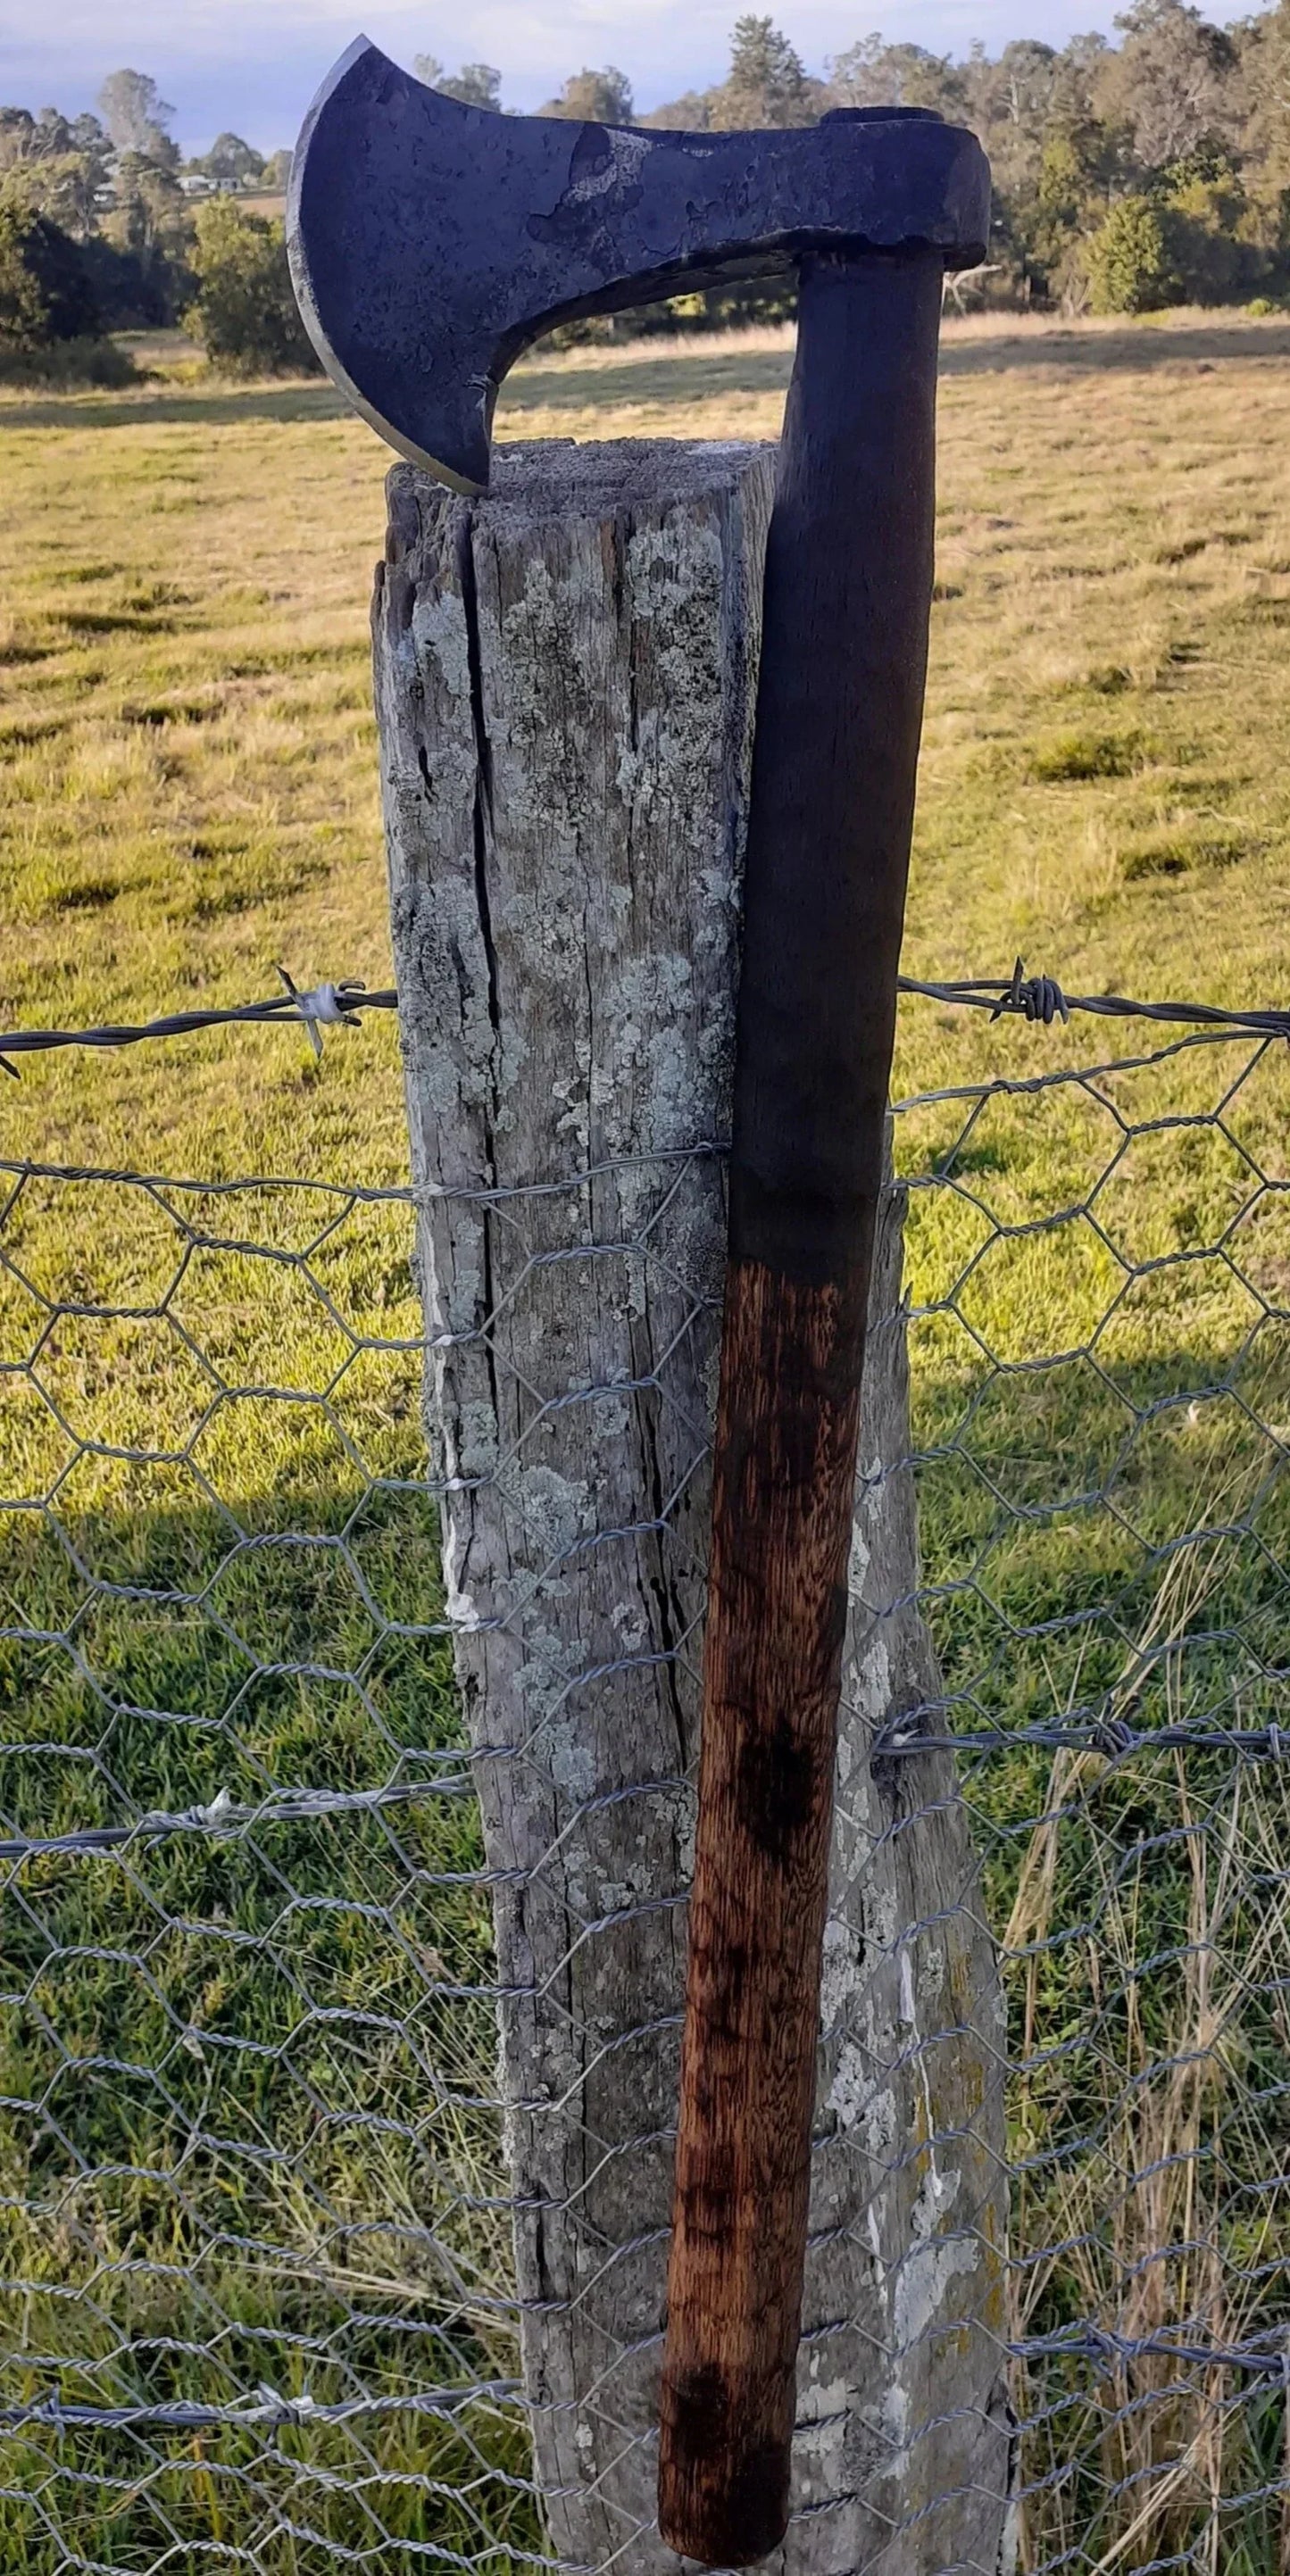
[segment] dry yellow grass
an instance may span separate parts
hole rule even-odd
[[[938,586],[907,957],[922,975],[1004,970],[1018,946],[1074,988],[1285,1000],[1290,836],[1290,327],[1177,314],[1138,328],[951,319],[942,384]],[[298,975],[389,975],[365,621],[386,457],[324,387],[170,383],[108,396],[0,399],[1,1021],[82,1022],[270,991],[278,956]],[[44,1829],[89,1813],[98,1777],[40,1747],[93,1748],[121,1700],[111,1757],[139,1805],[179,1806],[229,1779],[380,1776],[389,1748],[452,1726],[441,1658],[421,1640],[374,1679],[382,1727],[311,1671],[372,1671],[367,1613],[288,1557],[256,1556],[230,1609],[275,1671],[242,1708],[246,1662],[189,1596],[220,1572],[229,1531],[358,1531],[388,1616],[415,1628],[435,1598],[431,1518],[364,1481],[421,1472],[409,1352],[331,1391],[353,1452],[340,1459],[315,1412],[264,1395],[330,1385],[337,1335],[297,1274],[227,1253],[193,1265],[177,1315],[229,1383],[261,1390],[220,1417],[197,1462],[115,1459],[110,1444],[179,1448],[208,1392],[153,1313],[103,1320],[97,1306],[157,1307],[156,1210],[121,1193],[33,1187],[8,1230],[36,1287],[6,1277],[0,1315],[7,1358],[68,1299],[39,1361],[71,1436],[17,1371],[5,1419],[0,1494],[58,1493],[7,1537],[3,1583],[39,1638],[0,1650],[0,1705],[12,1747],[6,1806]],[[1145,2327],[1200,2313],[1213,2336],[1246,2334],[1278,2312],[1276,2173],[1285,2171],[1286,1927],[1281,1792],[1159,1762],[1133,1770],[1013,1754],[975,1779],[996,1922],[1013,1921],[1019,2046],[1071,2032],[1017,2089],[1021,2251],[1064,2249],[1018,2276],[1015,2321],[1028,2329],[1095,2312]],[[1122,1691],[1126,1652],[1160,1659],[1132,1714],[1186,1712],[1226,1668],[1193,1648],[1197,1622],[1281,1654],[1289,1532],[1259,1422],[1290,1423],[1285,1324],[1243,1356],[1255,1303],[1220,1262],[1144,1273],[1104,1332],[1123,1274],[1106,1242],[1079,1224],[993,1244],[958,1303],[915,1337],[924,1534],[950,1679],[1011,1725]],[[406,1161],[393,1027],[331,1041],[321,1073],[291,1030],[222,1033],[118,1057],[49,1056],[1,1087],[6,1155],[195,1173],[398,1179]],[[1218,2498],[1268,2489],[1284,2451],[1284,2403],[1226,2409],[1230,2383],[1172,2407],[1158,2362],[1121,2372],[1109,2408],[1048,2374],[1055,2484],[1027,2517],[1027,2564],[1065,2546],[1110,2569],[1189,2550],[1217,2576],[1272,2576],[1280,2527]],[[236,2057],[212,2112],[200,2045],[178,2062],[176,2127],[93,2071],[61,2103],[76,2130],[103,2348],[128,2354],[133,2331],[191,2335],[182,2245],[167,2267],[169,2205],[144,2185],[191,2129],[244,2116]],[[506,388],[502,436],[774,436],[791,358],[786,333],[534,356]],[[992,1107],[973,1134],[974,1197],[934,1190],[914,1202],[915,1294],[946,1293],[990,1233],[1079,1200],[1115,1150],[1106,1114],[1064,1098]],[[11,1932],[66,2061],[152,2063],[151,1989],[112,1964],[155,1938],[117,1883],[52,1867],[36,1891],[67,1974],[54,1993],[26,1914]],[[412,2018],[423,2005],[388,1847],[350,1835],[342,1855],[288,1852],[285,1869],[368,1892],[371,1922],[300,1929],[310,1981]],[[1232,1161],[1213,1136],[1143,1138],[1100,1205],[1106,1227],[1140,1263],[1215,1242],[1234,1212]],[[1101,1031],[998,1029],[922,1005],[904,1016],[901,1089],[1101,1052]],[[231,1985],[148,1951],[175,2025],[285,2042],[284,1996],[249,1948]],[[333,1250],[328,1289],[372,1333],[416,1335],[402,1231],[368,1217]],[[151,2563],[150,2505],[106,2448],[75,2501],[78,2552],[104,2564]],[[78,2248],[13,2213],[7,2273],[52,2284],[27,2313],[47,2350],[91,2329],[73,2298]],[[478,2546],[421,2494],[424,2434],[379,2436],[386,2527],[420,2545]],[[328,2185],[373,2223],[365,2299],[391,2212],[420,2205],[396,2143],[342,2159]],[[243,2513],[176,2465],[155,2486],[191,2549],[253,2545]],[[219,2178],[216,2228],[315,2252],[311,2213]],[[0,2046],[0,2091],[18,2105],[0,2147],[27,2189],[33,2041],[20,2018]],[[291,2378],[268,2274],[243,2278],[231,2254],[218,2298],[257,2323],[256,2371]],[[369,2049],[344,2066],[365,2105],[422,2119],[421,2073]],[[482,1907],[419,1887],[416,1938],[484,1958]],[[0,2530],[0,2566],[59,2569],[58,2500]],[[1269,1057],[1244,1132],[1285,1171],[1286,1077]],[[1195,1055],[1157,1084],[1121,1082],[1126,1116],[1170,1115],[1214,1066]],[[1098,1364],[991,1381],[981,1349],[1022,1364],[1098,1337]],[[266,2113],[311,2172],[318,2145],[286,2080]],[[921,1170],[954,1131],[949,1111],[903,1121],[905,1159]],[[141,1594],[83,1601],[64,1539]],[[267,1871],[241,1889],[239,1921],[277,1926],[282,1887]],[[1290,1275],[1290,1226],[1274,1205],[1261,1250],[1270,1294]],[[356,2545],[336,2479],[312,2504],[337,2547]],[[220,1715],[219,1739],[138,1717],[156,1709]],[[198,1902],[159,1858],[151,1880],[178,1919]],[[42,2433],[12,2485],[31,2497],[50,2471]],[[47,1642],[74,1618],[93,1685]],[[1067,1612],[1115,1596],[1117,1618],[1065,1633]],[[486,2070],[491,2039],[482,2012],[463,2038]],[[1244,1721],[1275,1705],[1274,1685],[1255,1682]],[[1203,1534],[1248,1519],[1250,1546]],[[144,2307],[113,2305],[138,2270]],[[289,1221],[265,1198],[247,1226]],[[1164,2238],[1201,2248],[1161,2265]]]

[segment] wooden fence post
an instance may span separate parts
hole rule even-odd
[[[730,445],[631,443],[502,449],[488,498],[466,502],[404,465],[390,475],[390,536],[374,607],[377,701],[414,1180],[426,1188],[420,1231],[431,1451],[444,1477],[444,1571],[496,1890],[501,2074],[515,2202],[515,2261],[536,2465],[555,2551],[584,2568],[675,2569],[655,2529],[656,2425],[681,2008],[724,1228],[720,1140],[728,1131],[742,854],[773,452]],[[998,2568],[1012,2467],[1003,2369],[1005,2220],[1001,2000],[965,1816],[947,1755],[873,1763],[875,1730],[939,1692],[931,1645],[916,1609],[917,1553],[901,1289],[901,1193],[889,1190],[880,1224],[864,1395],[821,2041],[792,2524],[777,2561],[804,2576]]]

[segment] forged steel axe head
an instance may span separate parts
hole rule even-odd
[[[555,325],[727,281],[775,275],[812,252],[935,249],[955,269],[984,259],[989,213],[989,166],[975,137],[919,110],[840,111],[812,129],[689,134],[506,115],[465,106],[417,82],[361,37],[339,60],[309,110],[293,163],[286,229],[293,280],[307,330],[329,374],[356,409],[404,456],[463,493],[487,487],[493,407],[500,382],[524,348]]]

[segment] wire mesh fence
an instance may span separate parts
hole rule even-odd
[[[428,1459],[421,1377],[458,1335],[426,1330],[417,1283],[418,1194],[288,1178],[219,1185],[12,1160],[0,1167],[0,1472],[5,1510],[0,1676],[0,2564],[62,2569],[468,2567],[548,2561],[551,2526],[534,2478],[535,2382],[519,2358],[578,2305],[599,2338],[594,2477],[614,2501],[598,2563],[643,2565],[649,2532],[622,2504],[621,2454],[650,2444],[622,2394],[652,2362],[627,2286],[657,2251],[651,2203],[600,2188],[624,2141],[579,2131],[574,2284],[515,2271],[517,2122],[536,2138],[569,2108],[554,2081],[517,2093],[498,2043],[532,1998],[498,1971],[494,1913],[517,1893],[488,1862],[478,1786],[558,1773],[573,1826],[530,1870],[561,1931],[557,2004],[581,2080],[677,2013],[633,1986],[633,1938],[647,1914],[683,1928],[687,1778],[651,1770],[631,1787],[647,1866],[612,1889],[569,1857],[602,1793],[579,1790],[579,1733],[660,1659],[697,1671],[697,1626],[621,1630],[617,1650],[534,1678],[525,1740],[492,1746],[468,1734],[452,1656],[471,1614],[461,1567],[440,1562],[444,1490],[504,1483],[515,1458]],[[916,1607],[937,1648],[938,1687],[885,1722],[871,1756],[899,1781],[899,1833],[931,1830],[951,1748],[978,1862],[928,1920],[889,1922],[836,2023],[874,2094],[866,1994],[893,1960],[953,1946],[955,1918],[983,1914],[1001,1954],[1008,2013],[992,2083],[1007,2094],[1009,2233],[998,2304],[969,2318],[995,2341],[1014,2416],[1012,2546],[1025,2569],[1191,2566],[1269,2576],[1290,2554],[1290,2072],[1285,1676],[1290,1657],[1290,1089],[1283,1043],[1243,1029],[1189,1037],[1093,1068],[966,1084],[904,1101],[897,1115],[921,1558]],[[557,1413],[627,1405],[671,1420],[648,1527],[594,1493],[570,1523],[554,1505],[534,1541],[535,1585],[587,1586],[604,1555],[693,1536],[706,1426],[678,1410],[667,1364],[639,1382],[554,1345],[517,1371],[515,1317],[555,1264],[619,1271],[668,1313],[673,1351],[713,1313],[722,1154],[703,1139],[658,1161],[475,1195],[491,1258],[474,1341],[482,1364],[513,1374],[514,1455],[532,1460]],[[950,2277],[983,2203],[939,2206],[968,2160],[962,2135],[870,2136],[872,2171],[903,2165]],[[940,2520],[911,2511],[867,2562],[931,2571],[957,2563]],[[642,2077],[634,2149],[666,2173],[668,2117]],[[823,2361],[813,2438],[848,2413],[825,2322],[814,2329]],[[936,2354],[929,2411],[856,2476],[880,2488],[893,2444],[937,2455]],[[595,1959],[616,1961],[618,2020],[585,2021]],[[910,2016],[900,2042],[917,2076],[942,2038]],[[835,2502],[839,2571],[858,2527]],[[927,2331],[896,2294],[892,2334]],[[911,1605],[866,1597],[870,1627]],[[840,1781],[840,1832],[862,1804]]]

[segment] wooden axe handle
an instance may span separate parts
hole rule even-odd
[[[729,1246],[716,1442],[699,1794],[661,2416],[659,2524],[672,2549],[712,2566],[744,2566],[772,2550],[785,2534],[802,2301],[823,1936],[864,1342],[892,1048],[932,585],[935,389],[942,260],[921,251],[816,258],[803,265],[798,338],[768,549],[737,1036]]]

